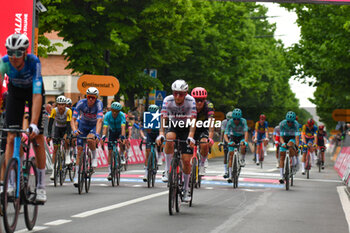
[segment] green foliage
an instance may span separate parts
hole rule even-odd
[[[177,79],[185,79],[192,87],[203,86],[209,91],[209,99],[214,103],[216,110],[226,112],[236,107],[242,108],[245,119],[257,120],[260,113],[265,113],[271,125],[278,124],[284,117],[286,112],[292,109],[297,112],[303,113],[298,107],[298,102],[291,90],[288,81],[291,76],[291,64],[288,60],[291,54],[286,52],[281,42],[273,38],[275,27],[266,20],[266,8],[255,3],[245,3],[198,0],[117,0],[113,1],[107,0],[96,1],[90,0],[42,0],[43,4],[48,7],[48,12],[41,15],[40,22],[40,33],[55,30],[72,45],[64,50],[69,66],[74,72],[96,74],[103,74],[106,66],[108,66],[110,74],[116,76],[121,84],[120,93],[126,96],[129,107],[133,107],[133,98],[137,96],[141,97],[148,93],[151,88],[165,89],[169,94],[171,83]],[[158,78],[154,79],[143,73],[144,68],[158,69]],[[111,61],[107,64],[104,55],[108,49]]]
[[[327,128],[334,128],[336,123],[332,118],[332,111],[337,108],[350,108],[349,104],[350,96],[348,92],[350,85],[350,56],[349,52],[350,36],[350,7],[348,6],[309,4],[311,5],[283,5],[290,10],[294,10],[298,16],[297,22],[301,29],[301,41],[293,47],[289,53],[289,57],[291,62],[291,66],[297,67],[293,72],[300,80],[304,80],[308,77],[316,77],[316,84],[310,84],[317,87],[312,101],[317,107],[317,113],[320,117],[320,120],[326,124]]]

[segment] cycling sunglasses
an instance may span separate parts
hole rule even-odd
[[[7,54],[10,58],[11,57],[15,56],[16,58],[20,58],[24,55],[25,51],[21,50],[7,50]]]
[[[234,121],[239,121],[241,119],[237,118],[233,118]]]
[[[293,123],[293,121],[287,121],[288,124]]]
[[[204,99],[196,99],[194,100],[198,103],[204,102],[206,100]]]
[[[185,96],[187,93],[186,92],[182,92],[174,91],[173,94],[174,96],[179,95],[181,97]]]
[[[87,99],[91,100],[95,100],[96,98],[96,96],[87,96]]]

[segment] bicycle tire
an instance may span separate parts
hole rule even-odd
[[[110,160],[111,158],[110,165],[110,169],[111,175],[110,173],[111,178],[111,182],[113,187],[115,186],[116,176],[115,161],[115,152],[113,151]]]
[[[234,157],[232,172],[233,186],[234,189],[238,187],[238,161],[237,154],[235,154]]]
[[[290,182],[289,184],[290,180],[289,180],[290,178],[290,173],[289,168],[290,170],[290,162],[287,156],[286,155],[285,164],[285,186],[286,190],[289,190],[289,186]]]
[[[58,167],[60,163],[60,148],[58,148],[58,151],[57,149],[56,154],[54,166],[54,187],[56,187],[58,183],[59,169]]]
[[[307,179],[309,179],[310,175],[309,177],[310,163],[310,153],[308,152],[306,160],[306,167]]]
[[[88,193],[90,188],[92,172],[92,164],[91,153],[89,150],[86,162],[85,173],[85,192]]]
[[[8,164],[6,169],[3,189],[2,200],[3,201],[2,205],[3,219],[4,227],[7,233],[8,232],[12,233],[15,231],[17,224],[20,207],[20,196],[16,198],[15,195],[19,187],[17,187],[17,182],[16,182],[18,178],[17,176],[18,166],[17,160],[15,158],[11,158],[11,159]],[[8,189],[9,181],[11,173],[14,175],[14,184],[13,195],[12,197],[8,195]],[[12,207],[13,205],[13,211],[12,209],[8,209],[8,207]],[[11,215],[13,219],[10,219]]]
[[[152,174],[152,187],[156,186],[155,185],[156,176],[158,168],[157,161],[155,153],[153,159]]]
[[[62,186],[64,182],[65,178],[65,155],[64,150],[61,149],[61,153],[60,157],[61,155],[60,166],[60,171],[59,173],[60,177],[60,186]]]
[[[191,198],[189,203],[189,207],[193,206],[192,205],[194,189],[194,187],[196,183],[196,173],[197,159],[195,158],[193,158],[192,163],[191,173],[190,184],[190,190]]]
[[[147,170],[147,186],[149,189],[152,185],[152,178],[153,168],[152,170],[153,166],[153,152],[151,151],[148,157]]]
[[[121,163],[121,158],[119,152],[117,155],[117,163],[115,167],[116,171],[116,175],[117,177],[116,176],[117,180],[116,178],[117,182],[117,186],[119,186],[120,182],[120,175],[122,166]]]
[[[127,171],[128,167],[128,154],[127,156],[126,152],[124,152],[124,156],[125,162],[124,167],[124,171]]]
[[[175,180],[176,182],[176,178],[177,180],[175,168],[177,165],[173,158],[171,165],[168,182],[169,189],[168,200],[168,209],[169,215],[173,215],[175,211],[175,202],[177,189]]]
[[[26,169],[25,173],[27,174],[26,179],[25,186],[24,190],[25,194],[24,196],[27,201],[24,202],[24,211],[25,223],[28,230],[32,230],[34,227],[37,219],[38,213],[38,205],[36,205],[32,202],[35,200],[36,192],[36,188],[38,184],[38,181],[37,176],[38,178],[37,170],[35,164],[34,158],[28,162],[28,166]]]
[[[177,176],[176,183],[177,183],[176,196],[176,203],[175,208],[177,213],[180,212],[180,208],[182,199],[182,192],[181,188],[183,188],[183,185],[182,172],[179,166],[180,166],[179,163],[176,169],[179,172],[176,172]]]
[[[76,170],[75,165],[75,163],[72,162],[69,166],[68,169],[70,181],[72,182],[74,181],[75,173],[75,168]]]
[[[85,161],[84,156],[85,158],[85,154],[83,151],[80,157],[79,165],[78,178],[78,193],[81,194],[83,189],[84,182],[85,176],[84,178],[85,174]]]

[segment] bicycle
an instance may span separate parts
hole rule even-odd
[[[178,213],[180,210],[180,206],[183,194],[182,195],[183,182],[182,178],[182,174],[183,168],[182,170],[181,152],[181,148],[180,143],[186,143],[186,141],[184,140],[175,139],[173,140],[164,140],[167,142],[175,142],[174,150],[174,154],[172,159],[171,164],[169,171],[169,177],[168,184],[169,188],[168,205],[169,215],[173,215],[174,213],[174,208]]]
[[[241,165],[239,159],[239,151],[238,149],[240,145],[233,142],[233,144],[232,145],[228,145],[228,147],[232,147],[234,148],[234,152],[232,164],[232,171],[231,175],[233,186],[234,189],[239,187],[238,186],[239,177],[241,170]]]
[[[3,217],[3,221],[6,232],[10,232],[11,233],[15,231],[20,210],[21,205],[24,205],[24,211],[25,223],[28,230],[32,230],[36,222],[38,213],[38,205],[43,205],[43,203],[39,203],[35,201],[38,178],[35,160],[35,157],[29,158],[30,143],[37,147],[38,145],[35,140],[30,141],[24,146],[26,150],[24,159],[22,165],[21,164],[20,154],[21,140],[20,133],[26,133],[26,130],[12,129],[2,129],[2,131],[16,133],[14,141],[14,150],[13,157],[10,159],[6,168],[2,194],[1,198]]]
[[[83,146],[84,144],[84,148],[81,155],[80,156],[79,166],[78,175],[78,193],[81,194],[83,190],[84,182],[85,184],[85,192],[88,193],[90,188],[92,173],[93,175],[94,171],[91,164],[92,162],[91,153],[88,146],[86,142],[86,140],[91,139],[95,140],[95,138],[83,137],[77,136],[84,141]]]
[[[310,151],[310,147],[313,145],[308,144],[308,148],[306,157],[305,166],[305,170],[307,175],[307,179],[309,179],[310,170],[312,165]]]
[[[147,184],[148,188],[153,187],[154,187],[158,167],[157,163],[158,163],[157,159],[157,155],[155,150],[156,142],[152,142],[146,143],[143,141],[141,141],[140,146],[139,146],[141,151],[142,149],[142,144],[146,144],[151,146],[151,150],[149,156],[148,154],[147,171]]]
[[[71,161],[71,163],[67,165],[67,169],[69,174],[70,181],[72,182],[74,181],[76,165],[75,159],[73,155],[73,147],[71,146],[74,146],[72,140],[72,136],[73,135],[69,136],[69,146],[70,150],[69,150]]]
[[[260,139],[262,140],[257,140],[257,150],[259,161],[260,162],[256,164],[258,165],[260,164],[261,168],[263,168],[264,154],[263,147],[264,139]]]
[[[121,158],[118,149],[118,145],[120,142],[120,140],[118,140],[116,141],[111,142],[113,147],[112,152],[111,160],[110,164],[111,176],[111,180],[110,178],[113,187],[114,187],[116,183],[118,187],[120,183],[120,173],[123,165],[121,163]]]
[[[65,139],[63,138],[55,138],[52,140],[57,141],[55,140],[60,141],[56,154],[56,157],[54,165],[54,184],[55,188],[57,185],[57,181],[58,177],[59,179],[60,186],[62,186],[65,180],[67,172],[67,167],[65,163],[65,147],[64,149],[65,143]]]
[[[289,150],[290,147],[289,146],[285,146],[287,147],[286,155],[284,163],[284,171],[285,187],[287,191],[289,190],[289,186],[293,186],[294,184],[294,180],[295,166],[293,166],[293,162],[292,159],[289,154],[290,153]]]
[[[320,146],[318,147],[320,151],[319,150],[318,154],[316,150],[317,161],[318,169],[319,167],[319,171],[320,173],[323,168],[324,170],[323,163],[324,163],[323,158],[323,153],[324,153],[326,149],[325,146]]]

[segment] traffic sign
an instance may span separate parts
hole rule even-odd
[[[164,91],[158,91],[157,89],[155,96],[156,96],[155,103],[155,104],[161,108],[162,106],[163,101],[166,96],[166,92]]]

